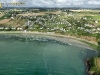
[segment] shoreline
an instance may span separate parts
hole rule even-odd
[[[83,41],[88,42],[92,44],[97,45],[97,43],[92,41],[92,42],[87,40],[75,37],[66,35],[56,34],[52,32],[40,32],[32,31],[34,32],[30,31],[0,31],[0,34],[17,34],[28,35],[32,34],[37,35],[41,37],[52,39],[56,40],[57,41],[63,42],[64,43],[68,43],[69,45],[73,45],[84,48],[91,50],[95,50],[96,52],[96,50],[92,48],[87,44],[81,41]]]

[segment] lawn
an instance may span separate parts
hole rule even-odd
[[[91,16],[85,16],[88,18],[92,18],[98,20],[100,20],[100,15],[93,15]]]

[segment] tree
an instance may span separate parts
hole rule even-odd
[[[23,26],[23,29],[26,30],[28,29],[28,26]]]
[[[98,33],[97,32],[96,37],[97,42],[100,42],[100,33]]]

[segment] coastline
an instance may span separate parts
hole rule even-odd
[[[56,40],[57,41],[63,42],[64,43],[68,43],[69,45],[73,45],[84,48],[91,50],[96,50],[92,48],[87,44],[81,41],[83,41],[87,42],[97,45],[97,43],[92,41],[90,41],[83,39],[71,36],[66,35],[56,34],[52,32],[40,32],[32,31],[34,32],[30,31],[0,31],[0,34],[15,34],[28,35],[32,34],[37,35],[41,37],[52,39]]]

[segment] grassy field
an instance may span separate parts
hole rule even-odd
[[[19,14],[17,15],[24,16],[36,16],[41,15],[45,15],[45,13],[31,13],[33,14],[27,13],[29,14]]]
[[[72,10],[75,14],[76,15],[80,17],[85,17],[83,16],[90,18],[96,19],[100,20],[100,10]]]
[[[100,12],[100,10],[72,10],[70,11],[77,12]]]
[[[9,19],[2,19],[4,20],[0,20],[0,24],[6,24],[11,20]]]
[[[62,12],[40,12],[38,13],[31,13],[23,14],[19,14],[17,15],[26,16],[40,16],[38,15],[42,16],[41,15],[51,14],[49,13],[54,14],[60,14]]]
[[[97,70],[100,71],[100,58],[96,58],[96,60]]]
[[[13,20],[9,18],[10,19],[6,19],[0,20],[0,26],[7,26],[16,27],[21,26],[25,24],[25,22],[28,22],[24,19],[20,19],[22,20],[16,18]]]
[[[100,20],[100,15],[92,15],[90,16],[86,16],[87,18],[91,18],[95,19]]]
[[[10,14],[6,14],[2,16],[1,15],[0,20],[4,20],[3,19],[11,17],[11,15]]]

